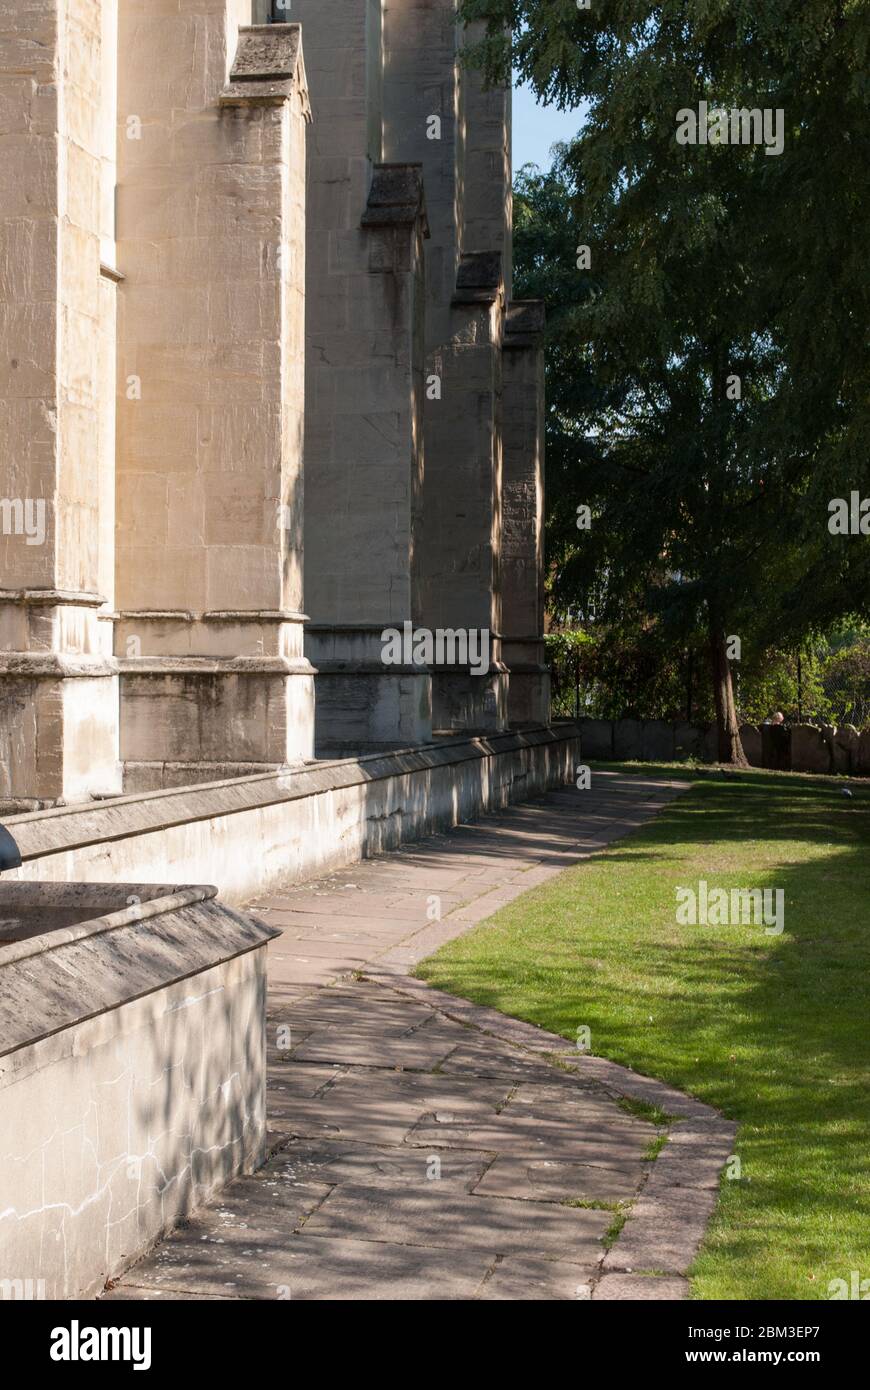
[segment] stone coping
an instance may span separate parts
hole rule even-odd
[[[472,251],[461,254],[456,280],[456,291],[453,302],[462,301],[467,298],[478,300],[482,302],[494,302],[503,289],[502,255],[501,251]]]
[[[542,344],[546,325],[546,308],[544,300],[509,300],[506,310],[504,341],[504,349],[537,348]]]
[[[429,238],[430,232],[426,210],[422,164],[416,163],[378,163],[373,166],[371,186],[366,207],[361,220],[361,226],[365,228],[414,224],[419,220],[424,238]]]
[[[0,885],[0,912],[15,914],[18,908],[34,913],[42,896],[48,925],[46,931],[0,946],[0,1081],[22,1074],[33,1062],[22,1057],[22,1050],[76,1025],[265,945],[280,933],[250,915],[215,902],[216,888],[125,884],[50,884],[9,882]],[[51,926],[52,914],[76,904],[81,911],[99,913],[121,901],[120,910],[90,917],[72,926]]]
[[[220,106],[279,105],[289,99],[295,92],[299,93],[306,122],[311,120],[311,107],[303,56],[301,25],[294,23],[239,26],[237,50],[227,85],[220,97]]]
[[[100,801],[11,816],[5,820],[19,847],[23,862],[92,845],[154,832],[170,826],[208,820],[357,785],[488,758],[521,753],[526,749],[556,745],[579,738],[578,726],[568,721],[562,724],[484,736],[447,738],[435,743],[390,752],[323,761],[277,771],[159,791],[113,797]]]
[[[143,921],[166,911],[215,898],[218,890],[213,886],[194,887],[156,885],[17,882],[0,883],[0,967],[45,953],[88,937]],[[17,934],[21,939],[11,940]]]

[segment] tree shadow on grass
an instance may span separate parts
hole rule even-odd
[[[744,1164],[744,1181],[725,1184],[714,1246],[727,1251],[749,1290],[716,1296],[762,1297],[751,1263],[769,1259],[773,1241],[781,1246],[783,1268],[773,1297],[826,1297],[827,1280],[870,1266],[870,1225],[867,1194],[870,1171],[870,1029],[867,1024],[870,969],[870,800],[771,778],[762,783],[702,784],[619,847],[604,851],[490,919],[472,941],[455,943],[427,979],[573,1039],[581,1023],[592,1030],[592,1050],[694,1094],[742,1124],[736,1148]],[[785,920],[782,936],[766,936],[763,926],[678,926],[673,888],[704,876],[713,887],[769,886],[784,892]],[[747,868],[703,869],[704,853],[747,843]],[[796,1294],[794,1258],[817,1270],[816,1285]],[[816,848],[812,858],[799,854],[801,841]]]

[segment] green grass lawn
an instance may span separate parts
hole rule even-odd
[[[574,1039],[581,1024],[591,1027],[591,1051],[666,1081],[720,1109],[741,1125],[734,1151],[741,1161],[742,1178],[722,1181],[718,1207],[692,1271],[692,1296],[704,1299],[827,1299],[829,1280],[870,1277],[870,1013],[867,982],[870,956],[870,786],[852,780],[853,799],[840,796],[839,781],[753,772],[738,778],[686,773],[694,784],[639,832],[527,894],[423,964],[417,973],[434,985]],[[704,878],[712,888],[775,887],[785,892],[785,930],[775,937],[756,926],[679,926],[675,919],[675,886],[695,886]]]

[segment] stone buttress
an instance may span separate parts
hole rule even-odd
[[[147,0],[122,0],[120,27],[118,253],[123,274],[118,337],[118,528],[115,650],[121,669],[121,753],[128,790],[210,780],[297,763],[313,754],[313,674],[303,652],[302,518],[303,503],[305,143],[310,112],[298,25],[238,26],[248,7],[235,0],[192,0],[170,11]]]

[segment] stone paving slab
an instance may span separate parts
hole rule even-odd
[[[493,1253],[521,1255],[533,1248],[542,1258],[561,1258],[567,1262],[589,1266],[600,1258],[601,1240],[613,1218],[605,1211],[570,1207],[550,1202],[531,1203],[443,1191],[434,1180],[425,1191],[408,1191],[393,1187],[357,1187],[350,1184],[337,1188],[306,1221],[306,1233],[348,1237],[368,1242],[383,1241],[436,1248],[478,1250]]]
[[[283,928],[283,941],[286,947],[291,942],[333,941],[374,948],[382,943],[401,939],[408,933],[405,925],[393,926],[378,923],[375,919],[365,925],[346,926],[340,918],[337,923],[335,914],[319,915],[299,912],[285,919],[279,918],[277,914],[268,916],[271,925]],[[367,956],[371,955],[373,951],[367,950]]]
[[[440,1064],[457,1046],[456,1029],[434,1017],[411,1031],[396,1025],[377,1036],[367,1036],[359,1029],[338,1030],[329,1028],[311,1034],[302,1044],[295,1055],[299,1061],[334,1061],[357,1065],[387,1068],[395,1064],[396,1050],[400,1048],[403,1068],[431,1070]]]
[[[591,1298],[596,1270],[594,1262],[584,1268],[576,1264],[524,1256],[509,1256],[501,1259],[492,1270],[478,1295],[480,1301],[585,1301]]]
[[[132,1282],[167,1299],[184,1300],[191,1295],[225,1299],[348,1301],[397,1301],[474,1300],[495,1262],[495,1256],[477,1251],[430,1249],[424,1247],[280,1233],[277,1242],[251,1241],[246,1246],[230,1247],[194,1241],[185,1260],[180,1259],[173,1265],[160,1265],[158,1255],[137,1265],[121,1286],[103,1296],[109,1299],[130,1297]]]
[[[675,1277],[646,1277],[640,1276],[607,1274],[595,1284],[592,1296],[595,1301],[678,1301],[687,1299],[689,1288],[687,1280]]]
[[[128,1272],[104,1297],[112,1299],[517,1300],[671,1299],[687,1297],[685,1274],[706,1225],[735,1129],[703,1103],[602,1059],[581,1054],[563,1038],[430,988],[406,973],[416,962],[506,904],[641,825],[686,785],[596,772],[591,791],[566,790],[303,885],[290,887],[252,906],[283,933],[271,949],[267,1025],[269,1158],[259,1172],[233,1183]],[[668,1115],[670,1141],[652,1162],[650,1141],[664,1131],[618,1106],[620,1096],[644,1101]],[[609,1250],[603,1239],[618,1211],[629,1218]]]
[[[337,1065],[311,1065],[303,1067],[292,1065],[283,1066],[285,1062],[293,1061],[284,1053],[275,1065],[282,1068],[279,1074],[274,1076],[272,1085],[280,1087],[281,1095],[288,1098],[312,1098],[341,1075],[341,1068]]]
[[[270,1085],[268,1114],[270,1125],[277,1131],[300,1137],[352,1140],[375,1145],[402,1143],[421,1117],[438,1114],[461,1115],[481,1123],[497,1116],[497,1108],[504,1103],[508,1091],[505,1083],[474,1078],[460,1079],[436,1074],[422,1075],[385,1069],[381,1075],[368,1071],[343,1072],[325,1090],[308,1100],[277,1076]],[[465,1148],[477,1147],[466,1143]]]
[[[552,1064],[540,1062],[507,1043],[500,1043],[489,1036],[473,1033],[460,1042],[441,1065],[441,1071],[446,1074],[509,1077],[518,1082],[534,1082],[551,1087],[556,1075]],[[564,1078],[563,1087],[576,1090],[584,1084],[572,1076]],[[594,1087],[595,1095],[603,1094],[601,1088]]]
[[[564,1162],[585,1163],[607,1163],[609,1158],[624,1161],[641,1160],[649,1141],[614,1121],[613,1125],[603,1122],[594,1127],[586,1126],[581,1130],[571,1123],[561,1124],[555,1121],[546,1125],[521,1119],[511,1121],[505,1115],[501,1123],[493,1122],[478,1124],[462,1122],[446,1112],[440,1116],[426,1116],[408,1132],[407,1143],[427,1149],[449,1148],[472,1149],[533,1159],[552,1157]]]
[[[685,1275],[690,1267],[716,1204],[718,1193],[713,1189],[688,1187],[679,1189],[644,1193],[635,1205],[618,1242],[605,1258],[603,1268],[605,1272],[656,1272],[668,1274]]]
[[[420,1151],[399,1146],[379,1146],[362,1144],[351,1141],[293,1139],[272,1157],[262,1171],[269,1180],[292,1183],[326,1182],[331,1184],[352,1183],[357,1186],[399,1184],[409,1191],[426,1188],[433,1180],[430,1156]],[[463,1151],[438,1156],[438,1191],[450,1188],[467,1193],[476,1187],[492,1162],[492,1155]]]
[[[596,1164],[585,1164],[549,1158],[543,1160],[499,1155],[474,1187],[474,1193],[532,1201],[563,1202],[574,1200],[603,1202],[613,1206],[632,1199],[641,1187],[646,1175],[640,1161],[627,1160]]]
[[[689,1120],[676,1123],[670,1127],[667,1146],[661,1153],[650,1176],[647,1195],[687,1188],[718,1189],[722,1169],[732,1152],[737,1126],[733,1123]]]

